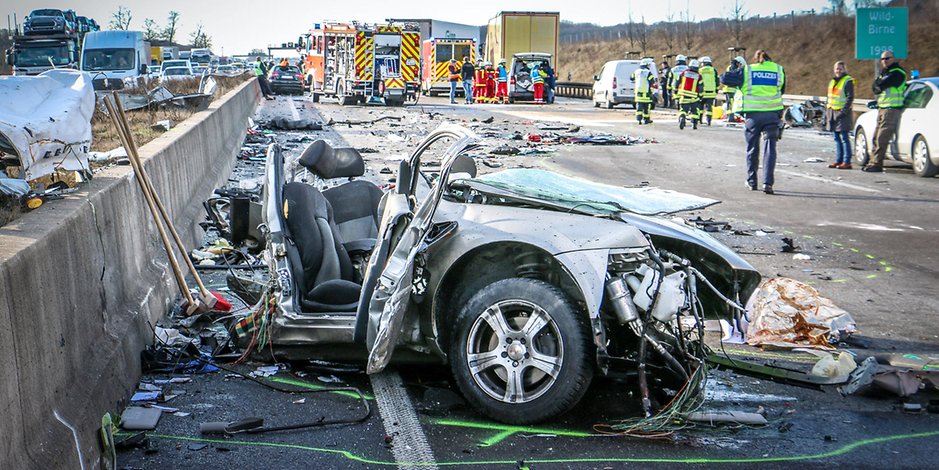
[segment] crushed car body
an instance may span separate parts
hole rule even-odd
[[[286,162],[278,146],[269,147],[264,200],[267,263],[273,279],[255,323],[269,325],[266,339],[273,347],[311,356],[341,344],[362,345],[368,354],[367,372],[383,371],[395,353],[416,352],[449,363],[461,392],[474,407],[494,419],[514,423],[538,422],[568,411],[581,399],[595,373],[637,377],[646,415],[651,414],[650,374],[678,390],[704,362],[703,315],[734,316],[760,280],[752,266],[703,231],[669,221],[662,215],[710,206],[718,201],[652,188],[621,188],[582,181],[539,170],[510,170],[477,178],[475,161],[465,154],[478,146],[478,138],[467,129],[446,123],[428,135],[400,165],[394,189],[384,193],[370,182],[352,179],[364,174],[363,158],[353,149],[334,149],[321,140],[307,148],[297,162]],[[429,148],[447,146],[433,175],[420,168]],[[312,172],[315,184],[299,181]],[[349,180],[338,185],[321,184],[341,179]],[[257,335],[241,341],[256,342]]]

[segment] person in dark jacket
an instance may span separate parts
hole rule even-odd
[[[904,93],[906,89],[907,73],[896,60],[892,51],[884,51],[881,56],[882,71],[872,86],[872,90],[877,96],[878,117],[877,126],[873,140],[873,153],[862,171],[875,173],[883,171],[883,163],[890,141],[896,134],[904,103]]]
[[[547,74],[545,81],[545,89],[546,98],[545,102],[548,104],[554,104],[555,94],[554,89],[556,85],[556,75],[554,70],[547,61],[543,61],[541,69]]]
[[[463,83],[465,98],[465,104],[472,104],[473,96],[473,81],[476,70],[473,64],[470,62],[469,57],[463,57],[463,64],[461,70],[461,76]]]
[[[660,71],[659,69],[660,76],[659,78],[663,104],[661,105],[665,108],[669,108],[671,103],[671,94],[669,88],[668,88],[670,69],[669,65],[667,61],[663,61],[660,65]]]
[[[854,97],[854,86],[855,80],[847,73],[844,61],[839,61],[834,64],[833,71],[833,77],[829,84],[826,111],[825,128],[833,133],[836,146],[836,162],[829,164],[829,168],[846,169],[851,169],[852,146],[850,142],[849,133],[853,126],[853,112],[852,108]]]

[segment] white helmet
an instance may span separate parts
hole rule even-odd
[[[700,65],[699,61],[696,59],[692,59],[689,65],[692,68],[698,68]]]
[[[684,55],[680,54],[676,56],[676,61],[683,62],[687,60],[687,57]]]
[[[734,58],[734,61],[738,63],[742,66],[746,66],[746,62],[743,56],[738,56]]]
[[[652,64],[652,59],[650,58],[642,58],[640,62],[640,66],[648,66]]]
[[[701,58],[700,61],[705,64],[711,64],[712,62],[711,58],[709,56],[705,56]]]

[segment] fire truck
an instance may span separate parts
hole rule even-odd
[[[416,25],[371,25],[355,23],[321,23],[314,26],[305,42],[305,77],[315,103],[323,96],[338,98],[340,105],[347,105],[383,101],[388,106],[399,106],[408,100],[417,101],[420,87],[420,34]]]
[[[471,64],[476,62],[476,41],[471,38],[429,38],[422,43],[422,56],[424,66],[422,70],[422,93],[433,96],[439,93],[449,93],[450,85],[448,67],[450,58],[457,60],[457,66],[462,66],[464,57],[469,57]],[[458,84],[457,91],[462,95],[462,79]]]

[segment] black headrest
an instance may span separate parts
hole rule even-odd
[[[345,148],[335,149],[323,140],[317,140],[305,149],[299,160],[299,164],[325,179],[362,176],[365,172],[364,160],[359,152],[353,148]]]

